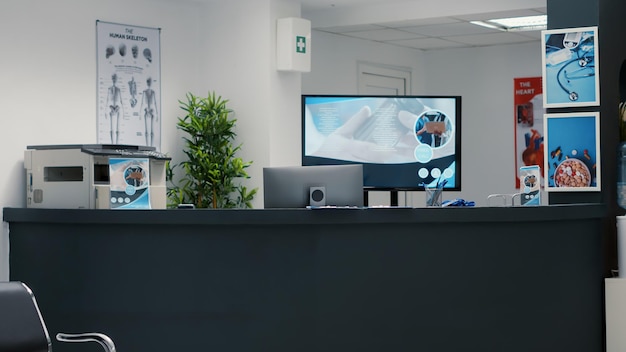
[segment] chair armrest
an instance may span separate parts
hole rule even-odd
[[[106,335],[99,333],[80,333],[76,334],[64,333],[57,333],[56,337],[58,341],[67,342],[97,342],[103,347],[106,352],[116,352],[115,346],[111,338]]]

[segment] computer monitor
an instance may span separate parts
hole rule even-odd
[[[342,206],[351,206],[362,207],[364,202],[363,183],[363,168],[361,164],[350,164],[346,165],[298,166],[274,167],[267,167],[263,168],[264,208],[304,208],[311,205]],[[310,201],[313,196],[314,202]]]
[[[314,165],[363,164],[365,190],[422,190],[426,187],[436,186],[445,180],[445,190],[461,191],[461,96],[385,96],[363,95],[302,95],[302,165]]]

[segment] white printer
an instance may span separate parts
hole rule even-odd
[[[166,162],[172,158],[156,151],[154,147],[142,146],[93,144],[95,145],[51,145],[29,146],[25,152],[24,165],[26,172],[26,203],[28,208],[66,208],[109,209],[111,202],[110,197],[109,158],[141,158],[149,160],[150,209],[165,209],[167,205],[166,186]]]

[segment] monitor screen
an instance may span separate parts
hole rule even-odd
[[[396,190],[418,190],[441,183],[448,190],[461,191],[461,142],[460,138],[461,96],[369,96],[329,95],[302,95],[302,165],[363,164],[365,189]]]
[[[363,185],[363,168],[361,164],[348,165],[302,166],[268,167],[263,168],[264,208],[303,208],[310,205],[311,191],[322,188],[324,195],[324,205],[341,206],[351,206],[362,207],[364,202]]]

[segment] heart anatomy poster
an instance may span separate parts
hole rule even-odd
[[[544,111],[542,93],[542,77],[514,78],[514,109],[515,131],[515,150],[516,156],[515,160],[516,188],[520,188],[520,168],[528,166],[537,165],[540,167],[540,175],[543,180],[544,155],[543,120]],[[540,182],[537,184],[544,184]]]

